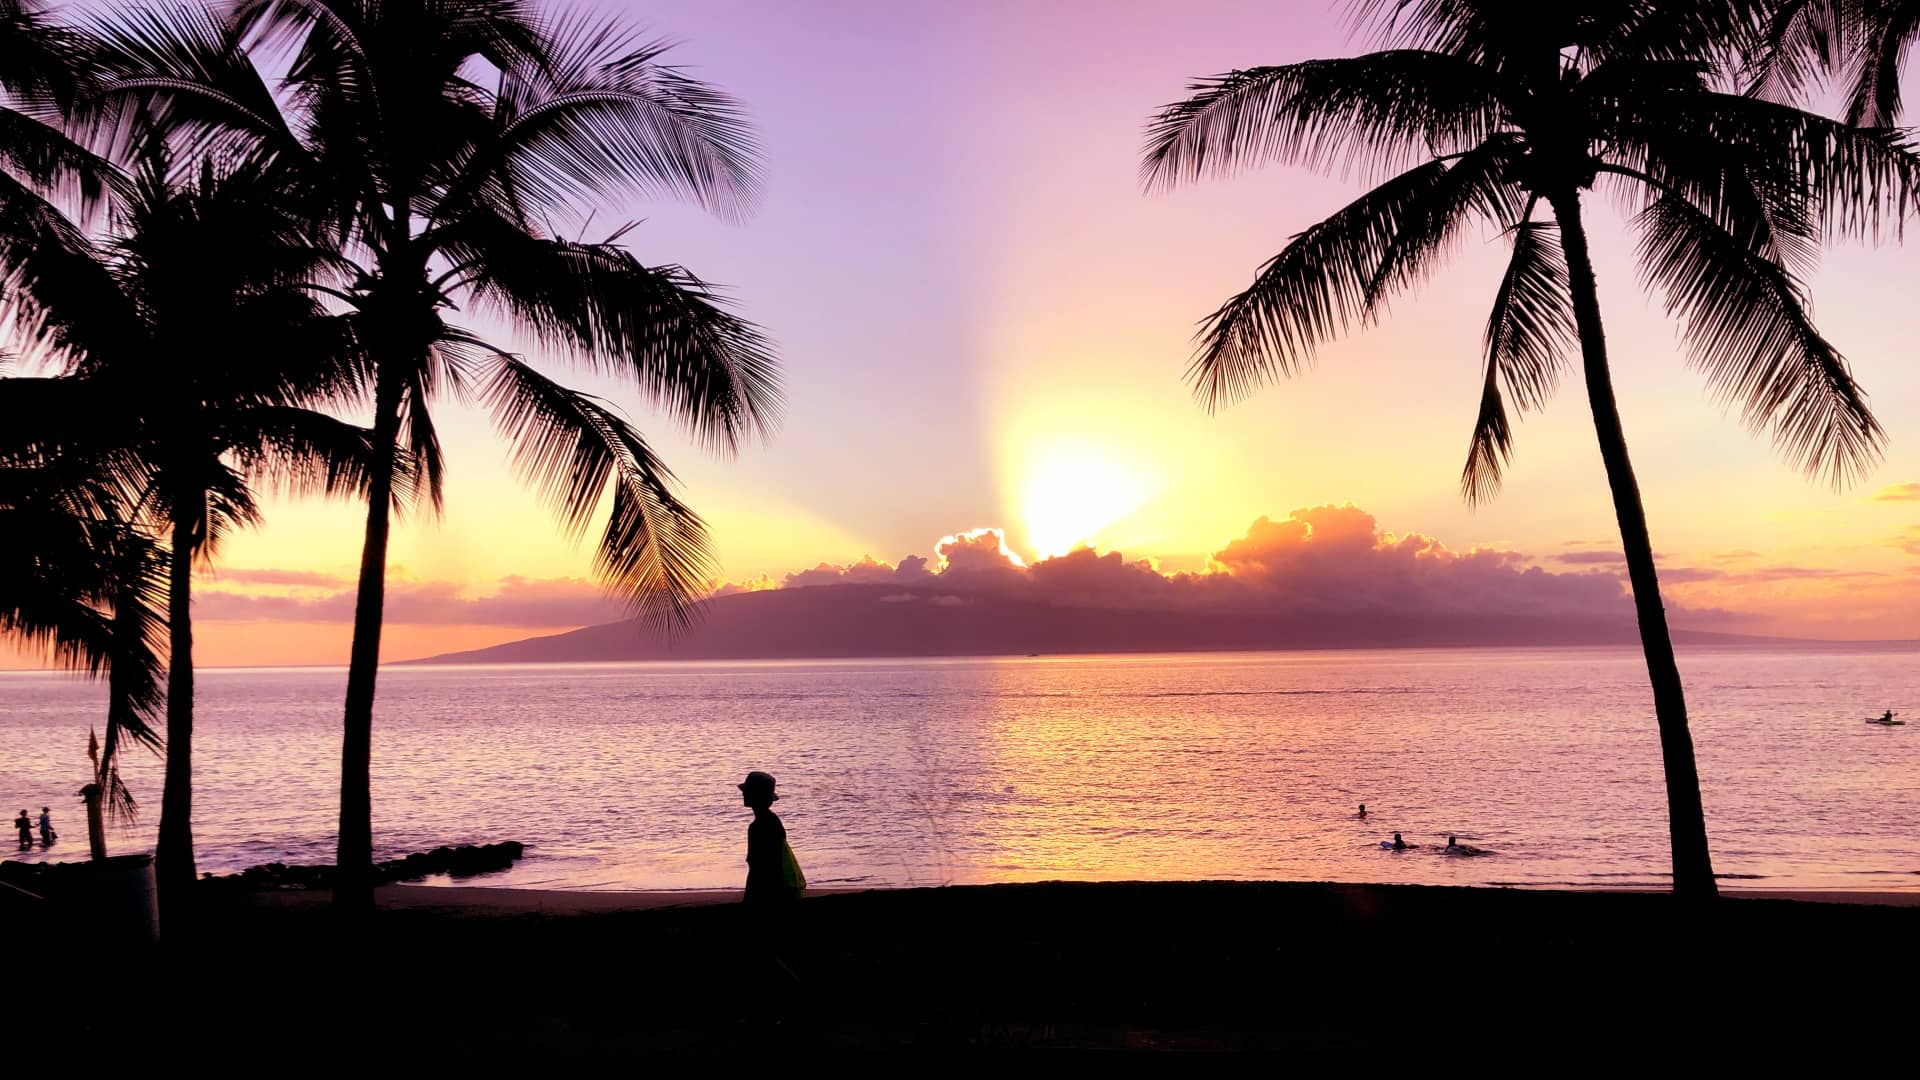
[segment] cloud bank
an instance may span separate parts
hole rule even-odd
[[[1263,517],[1206,557],[1202,568],[1170,571],[1153,561],[1085,548],[1028,564],[1008,548],[1000,530],[978,529],[945,537],[926,555],[820,564],[784,575],[715,583],[710,595],[851,585],[892,587],[880,600],[958,606],[977,593],[1003,594],[1070,607],[1232,613],[1426,613],[1628,619],[1633,612],[1618,544],[1578,540],[1538,556],[1500,548],[1452,549],[1428,534],[1386,532],[1371,513],[1350,504],[1296,509],[1281,519]],[[1659,569],[1669,611],[1679,625],[1795,636],[1820,632],[1910,638],[1917,585],[1883,572],[1774,564],[1752,550],[1730,550]],[[533,630],[568,629],[623,620],[631,613],[588,579],[511,577],[479,590],[458,583],[408,580],[397,569],[387,597],[387,623],[425,627],[481,626]],[[351,624],[354,602],[351,581],[319,573],[268,569],[223,569],[203,581],[196,595],[195,618],[212,621]],[[1920,557],[1920,525],[1888,539],[1889,546]]]
[[[938,563],[912,556],[894,565],[868,558],[841,566],[825,564],[788,576],[782,587],[799,588],[852,584],[883,584],[1024,595],[1063,605],[1132,609],[1253,611],[1432,612],[1613,617],[1631,612],[1620,580],[1618,555],[1560,557],[1572,564],[1598,563],[1604,568],[1550,572],[1519,553],[1489,548],[1456,552],[1428,535],[1383,532],[1372,515],[1354,506],[1327,506],[1294,510],[1283,521],[1260,517],[1244,534],[1212,554],[1206,571],[1165,574],[1150,560],[1129,560],[1122,554],[1085,548],[1026,566],[1006,548],[1003,534],[990,528],[946,538],[937,548]]]
[[[456,583],[390,581],[386,595],[385,620],[392,624],[568,628],[610,622],[629,617],[631,613],[591,581],[576,578],[534,579],[507,577],[490,593],[471,597]],[[203,588],[196,593],[194,618],[219,621],[264,621],[326,623],[351,623],[356,595],[350,587],[321,595],[255,594]]]

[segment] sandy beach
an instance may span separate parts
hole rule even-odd
[[[1844,1052],[1866,1006],[1897,1015],[1920,947],[1915,896],[1896,893],[1737,894],[1701,909],[1656,893],[1590,893],[1345,884],[1193,882],[1003,885],[813,895],[782,925],[757,923],[732,892],[603,893],[399,885],[384,887],[370,919],[341,923],[319,893],[208,894],[207,918],[193,939],[173,929],[158,950],[114,950],[115,985],[144,1004],[86,1019],[59,1038],[84,1041],[111,1030],[117,1047],[160,1045],[183,1026],[227,1058],[280,1062],[292,1048],[347,1041],[356,1059],[498,1068],[648,1062],[664,1056],[930,1054],[993,1052],[1242,1051],[1320,1062],[1448,1060],[1465,1051],[1479,1064],[1580,1048],[1623,1062],[1660,1054],[1701,1062]],[[73,938],[39,937],[27,946],[54,945],[31,978],[76,995],[98,992],[89,965],[73,963]]]

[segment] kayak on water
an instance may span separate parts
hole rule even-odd
[[[1867,718],[1865,723],[1883,726],[1905,726],[1907,722],[1903,720],[1891,720],[1880,718]]]

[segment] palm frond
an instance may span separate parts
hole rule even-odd
[[[396,507],[424,505],[429,514],[436,516],[443,512],[446,465],[431,407],[433,396],[432,367],[428,366],[418,370],[407,388],[402,404],[401,453],[396,457],[393,489]]]
[[[133,334],[133,311],[104,265],[96,242],[45,200],[0,170],[0,324],[24,365],[70,368],[90,352]]]
[[[1498,290],[1485,335],[1485,361],[1481,401],[1461,482],[1463,498],[1472,505],[1490,501],[1499,491],[1505,466],[1511,458],[1512,433],[1505,402],[1510,393],[1521,411],[1541,408],[1556,386],[1576,339],[1566,262],[1558,242],[1558,229],[1553,223],[1523,220],[1513,228],[1512,254]]]
[[[1163,189],[1213,176],[1221,178],[1262,163],[1297,164],[1345,174],[1360,166],[1392,172],[1423,156],[1444,155],[1476,145],[1495,129],[1500,115],[1496,89],[1483,70],[1453,56],[1409,48],[1357,57],[1235,71],[1192,83],[1188,99],[1162,108],[1149,124],[1140,177],[1148,189]]]
[[[1367,284],[1366,303],[1371,310],[1394,291],[1421,280],[1433,271],[1434,261],[1450,253],[1464,226],[1477,219],[1503,228],[1517,221],[1527,198],[1514,176],[1524,146],[1517,135],[1505,133],[1491,138],[1449,162],[1444,176],[1416,205],[1393,235],[1383,259]]]
[[[158,754],[165,746],[155,726],[165,709],[166,591],[166,550],[146,538],[130,532],[120,535],[122,546],[115,554],[115,586],[112,609],[112,652],[108,667],[109,713],[100,758],[109,816],[132,821],[136,812],[135,800],[119,778],[118,764],[124,743],[130,741]]]
[[[151,3],[114,2],[88,6],[79,19],[89,41],[88,56],[100,74],[99,100],[81,117],[91,146],[119,161],[140,160],[156,140],[172,144],[189,160],[206,156],[299,155],[301,144],[231,20],[222,19],[211,4],[180,0]]]
[[[657,626],[667,629],[688,625],[714,571],[706,526],[675,494],[672,474],[628,423],[599,400],[557,384],[516,359],[500,357],[482,394],[501,430],[514,445],[513,462],[523,478],[546,497],[569,534],[581,538],[610,490],[611,510],[596,551],[595,569],[606,585]]]
[[[53,17],[47,5],[36,0],[8,0],[0,6],[0,82],[0,167],[32,186],[40,194],[89,218],[111,186],[113,175],[110,164],[76,144],[64,129],[67,120],[97,93],[95,66],[89,61],[86,37]]]
[[[372,431],[306,408],[287,405],[268,405],[250,408],[234,427],[253,436],[250,445],[235,448],[248,479],[270,491],[297,498],[318,495],[366,495],[375,460]]]
[[[1861,129],[1791,106],[1740,95],[1713,93],[1668,93],[1630,105],[1615,134],[1627,144],[1645,146],[1653,154],[1682,153],[1678,148],[1689,141],[1697,147],[1720,146],[1727,162],[1770,191],[1798,190],[1828,234],[1855,237],[1898,235],[1907,216],[1920,206],[1920,149],[1909,135],[1892,129]],[[1686,192],[1691,201],[1701,202],[1698,193]]]
[[[1378,40],[1392,44],[1417,44],[1491,66],[1526,66],[1527,60],[1572,51],[1601,62],[1617,56],[1710,58],[1722,64],[1750,46],[1771,0],[1613,0],[1545,7],[1529,0],[1353,0],[1356,28],[1372,27]]]
[[[778,423],[780,407],[779,365],[759,329],[730,311],[716,289],[678,266],[648,267],[618,244],[551,240],[524,233],[505,220],[475,214],[443,236],[444,250],[468,268],[468,284],[479,306],[504,314],[533,341],[559,359],[583,361],[595,369],[632,379],[644,395],[663,406],[698,438],[727,451]]]
[[[1849,46],[1847,8],[1857,0],[1778,0],[1765,20],[1764,30],[1744,69],[1749,93],[1782,103],[1802,100],[1823,85],[1828,75],[1843,64]]]
[[[1199,346],[1188,372],[1198,396],[1210,410],[1237,400],[1255,387],[1274,378],[1291,376],[1309,363],[1317,345],[1370,314],[1369,291],[1399,234],[1417,219],[1424,201],[1447,181],[1448,163],[1434,160],[1391,179],[1297,236],[1261,268],[1252,284],[1205,319],[1198,334]]]
[[[1738,405],[1747,424],[1755,430],[1771,430],[1775,444],[1796,468],[1841,487],[1861,477],[1877,459],[1885,436],[1841,355],[1813,325],[1800,284],[1779,264],[1752,249],[1684,199],[1669,196],[1640,216],[1642,272],[1664,289],[1669,313],[1680,318],[1692,357],[1723,401]]]
[[[84,219],[93,216],[87,212],[97,207],[115,179],[111,165],[75,141],[53,123],[13,109],[0,107],[0,167],[53,201],[62,201]]]
[[[1901,78],[1903,62],[1920,36],[1920,4],[1907,0],[1854,0],[1866,9],[1858,36],[1853,83],[1849,94],[1847,120],[1856,126],[1880,128],[1895,125],[1902,112]]]
[[[484,184],[494,206],[518,215],[544,215],[591,198],[630,192],[686,199],[725,218],[740,219],[757,203],[761,186],[758,140],[743,107],[729,95],[660,60],[668,43],[642,40],[618,20],[576,14],[547,25],[548,51],[503,71],[496,106],[496,129],[477,147],[474,159],[455,163],[471,184]]]

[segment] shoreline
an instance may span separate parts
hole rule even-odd
[[[421,910],[508,915],[564,915],[646,911],[739,904],[743,893],[737,889],[647,890],[580,890],[471,885],[432,885],[401,883],[379,886],[375,894],[377,907],[393,910]],[[1669,896],[1665,888],[1633,887],[1585,889],[1486,886],[1403,886],[1390,883],[1255,882],[1198,880],[1194,881],[1055,881],[898,888],[809,888],[808,899],[850,895],[1046,887],[1130,888],[1218,886],[1225,888],[1244,886],[1387,888],[1440,888],[1472,893],[1564,894],[1586,896],[1627,895]],[[1920,909],[1920,890],[1722,888],[1722,900],[1757,900]],[[298,905],[327,902],[326,890],[279,890],[249,894],[254,903]]]

